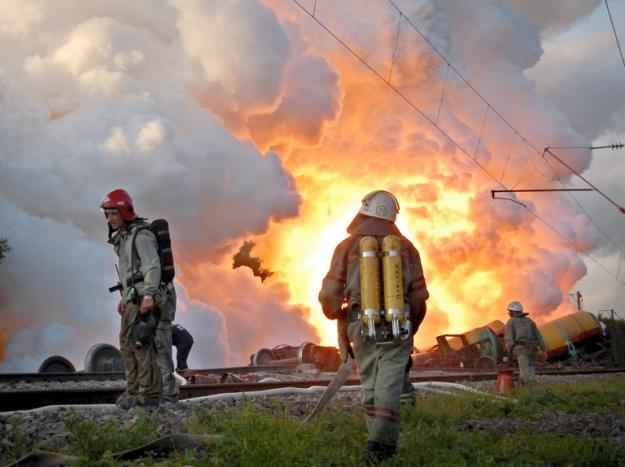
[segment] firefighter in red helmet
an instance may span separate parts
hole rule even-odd
[[[109,229],[109,239],[118,257],[119,278],[122,296],[117,309],[121,317],[120,346],[126,370],[127,389],[117,401],[121,408],[128,409],[135,405],[158,406],[159,402],[176,402],[177,394],[171,357],[171,324],[175,310],[175,293],[172,283],[165,287],[161,281],[161,265],[156,237],[144,219],[137,216],[131,196],[124,189],[116,189],[107,194],[101,204]]]

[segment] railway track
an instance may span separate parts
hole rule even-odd
[[[0,373],[0,384],[7,384],[19,382],[37,383],[38,382],[63,382],[86,381],[100,381],[121,380],[125,378],[124,372],[98,372],[50,373],[44,372],[42,373]],[[262,372],[288,372],[292,371],[293,365],[274,365],[270,366],[250,366],[184,370],[181,375],[193,374],[202,375],[217,375],[230,373],[239,374]]]
[[[103,389],[71,389],[49,390],[7,391],[0,394],[0,412],[32,409],[49,405],[65,405],[113,403],[123,390],[114,388]],[[253,382],[210,384],[197,384],[182,386],[180,395],[181,399],[185,399],[218,394],[248,392],[290,387],[303,388],[314,386],[328,386],[330,379],[309,380],[272,382]],[[497,372],[460,372],[446,373],[442,372],[437,375],[414,375],[409,379],[413,382],[440,381],[453,382],[494,380],[497,376]],[[542,375],[555,375],[566,376],[570,375],[624,373],[625,368],[592,368],[573,370],[548,370],[536,372]],[[356,385],[361,384],[359,378],[350,378],[345,385]],[[196,370],[197,371],[223,372],[224,369]],[[254,368],[257,372],[259,367],[234,367],[238,368]]]

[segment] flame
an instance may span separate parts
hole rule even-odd
[[[273,0],[264,0],[291,30],[298,29],[296,43],[302,40],[304,53],[320,55],[340,78],[336,120],[325,124],[318,141],[298,137],[289,125],[255,128],[253,132],[231,127],[240,138],[252,140],[261,151],[275,150],[295,181],[302,203],[297,217],[272,223],[265,233],[254,238],[257,254],[263,261],[263,265],[276,273],[268,282],[286,285],[288,304],[307,307],[307,319],[317,330],[323,345],[336,344],[336,327],[322,314],[317,297],[336,245],[347,236],[346,227],[358,210],[363,195],[381,188],[395,193],[401,204],[398,227],[420,252],[430,295],[428,314],[416,340],[417,346],[430,344],[437,334],[462,332],[506,316],[505,302],[521,299],[536,314],[557,314],[567,308],[558,297],[586,273],[570,245],[565,245],[548,229],[536,224],[529,212],[532,208],[567,218],[569,211],[558,199],[530,198],[527,210],[511,203],[494,203],[488,195],[493,183],[452,144],[339,47],[334,48],[301,24],[309,24],[296,19],[297,13],[286,11]],[[513,178],[516,185],[549,184],[529,163],[526,149],[519,146],[506,128],[490,124],[482,135],[483,113],[472,107],[476,97],[466,93],[467,89],[448,81],[445,86],[446,105],[439,122],[454,139],[471,150],[474,161],[491,173]],[[408,92],[413,103],[430,115],[437,114],[442,76],[441,62],[425,49],[405,48],[405,58],[395,65],[393,85]],[[386,45],[392,51],[394,29],[380,32],[376,50]],[[378,71],[388,68],[388,56],[375,64]],[[270,133],[274,127],[282,128],[279,134]],[[571,228],[571,237],[580,233]]]
[[[318,330],[322,345],[336,345],[336,325],[322,314],[317,297],[322,281],[330,266],[332,254],[337,244],[347,236],[346,228],[356,213],[363,195],[374,189],[389,189],[388,184],[356,183],[345,180],[335,183],[323,183],[324,174],[316,174],[316,178],[309,173],[298,179],[300,191],[305,201],[298,219],[271,225],[268,233],[259,242],[262,251],[261,255],[272,270],[278,270],[277,279],[288,284],[291,304],[305,305],[312,310],[309,321]],[[437,218],[423,217],[421,209],[424,202],[410,200],[399,195],[401,209],[397,224],[403,234],[413,241],[421,252],[426,275],[433,272],[429,267],[427,251],[419,247],[417,232],[425,233],[431,237],[444,239],[460,232],[469,233],[475,228],[468,216],[470,193],[446,190],[435,204],[441,215]],[[431,303],[437,309],[457,310],[458,316],[469,316],[461,302],[446,290],[448,285],[435,280],[428,284],[433,298]],[[467,289],[478,289],[481,294],[481,303],[485,304],[497,299],[500,291],[490,285],[497,279],[489,271],[473,273],[463,287]],[[466,320],[454,320],[454,329],[458,331],[469,324]],[[424,180],[407,177],[401,183],[410,188],[416,182]],[[395,192],[401,193],[401,186],[394,186]]]
[[[303,198],[315,200],[304,205],[303,211],[297,219],[279,224],[273,224],[262,242],[261,255],[270,268],[278,271],[277,279],[287,283],[290,294],[290,304],[302,304],[313,310],[309,319],[319,333],[322,345],[336,345],[336,325],[325,318],[321,311],[317,297],[323,279],[329,268],[333,252],[338,242],[347,236],[346,227],[354,215],[354,206],[359,204],[364,188],[359,186],[332,185],[316,193],[315,197],[308,198],[304,192]]]

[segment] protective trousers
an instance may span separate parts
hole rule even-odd
[[[178,392],[174,375],[173,376],[172,343],[172,325],[170,321],[164,321],[160,320],[158,324],[155,335],[156,359],[160,375],[161,395],[162,399],[168,401],[176,401],[178,398]]]
[[[184,370],[188,369],[187,359],[193,344],[186,342],[177,346],[176,355],[176,362],[177,360],[176,369],[179,370]]]
[[[137,319],[139,312],[139,307],[131,303],[127,303],[122,318],[121,327],[119,336],[120,342],[120,347],[125,367],[127,384],[127,392],[130,397],[136,398],[141,402],[151,399],[158,399],[160,392],[160,377],[158,367],[156,361],[156,352],[153,345],[137,348],[131,337],[133,325]]]
[[[514,355],[518,362],[520,377],[520,382],[523,384],[532,383],[536,381],[535,366],[536,350],[535,346],[529,345],[516,345],[513,350]]]
[[[410,355],[408,357],[408,361],[405,367],[405,372],[404,381],[400,398],[400,402],[412,406],[416,405],[416,391],[410,381],[410,371],[412,367],[412,359]],[[413,339],[411,339],[411,353],[413,346]]]
[[[156,357],[157,364],[160,374],[161,400],[173,402],[178,400],[178,391],[175,378],[173,373],[174,371],[172,353],[172,321],[175,316],[176,298],[175,291],[171,290],[164,294],[162,302],[159,304],[160,312],[160,319],[156,329],[155,337]]]
[[[361,321],[355,321],[348,324],[348,334],[353,346],[356,361],[358,365],[363,392],[363,404],[367,415],[368,441],[387,446],[397,446],[399,440],[400,422],[400,399],[406,376],[406,365],[412,349],[412,340],[408,339],[381,345],[370,339],[365,338],[361,332],[363,326]]]

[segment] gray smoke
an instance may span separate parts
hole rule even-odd
[[[584,135],[584,145],[602,145],[625,141],[625,73],[605,7],[601,1],[602,6],[567,32],[550,38],[545,44],[545,55],[528,73],[540,93],[556,105],[567,117],[576,131]],[[591,310],[614,308],[625,317],[625,301],[622,290],[624,268],[623,261],[623,250],[625,243],[622,214],[599,195],[589,193],[574,195],[584,210],[590,214],[596,227],[592,227],[599,239],[600,249],[594,253],[601,265],[593,261],[587,261],[589,272],[586,278],[576,285],[584,294],[586,307]],[[625,204],[625,192],[622,181],[625,176],[622,151],[601,150],[594,152],[593,165],[583,174],[619,204]],[[609,2],[617,33],[622,45],[625,38],[625,5],[621,2]],[[560,155],[568,161],[574,160],[577,151],[560,151]],[[617,282],[609,274],[620,277]],[[580,182],[576,180],[575,185],[580,186]]]
[[[519,14],[527,17],[529,21],[539,27],[543,34],[548,35],[559,33],[573,25],[594,11],[598,5],[602,4],[601,0],[570,0],[563,2],[556,0],[545,0],[538,2],[530,2],[523,0],[504,0],[497,2],[500,5],[508,5],[511,9]]]

